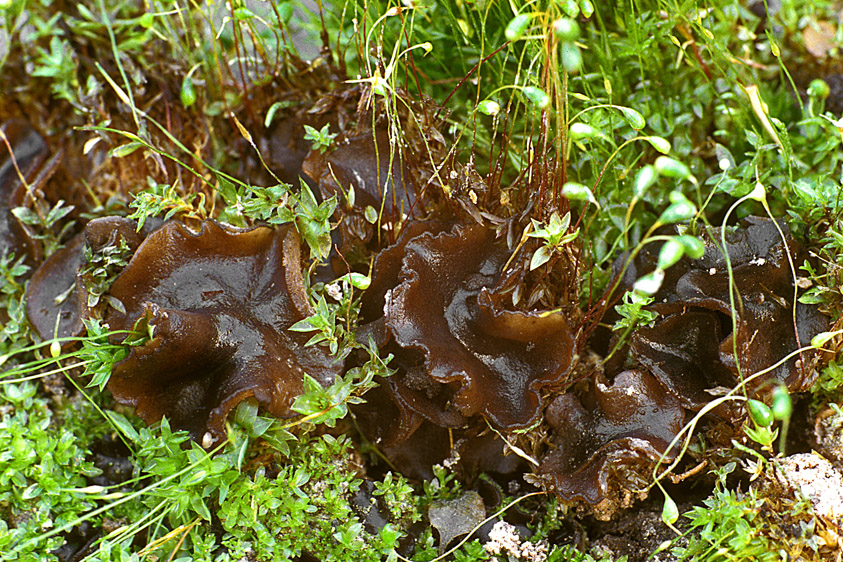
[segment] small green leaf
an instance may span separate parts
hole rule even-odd
[[[824,80],[820,79],[815,79],[810,82],[807,91],[808,95],[815,98],[822,99],[826,99],[830,94],[830,89],[828,84]]]
[[[37,484],[33,484],[26,488],[22,493],[22,499],[26,500],[30,500],[35,498],[39,496],[43,493],[43,489]]]
[[[245,400],[239,404],[236,409],[234,418],[236,423],[247,430],[253,426],[258,415],[258,404],[253,400]]]
[[[267,111],[265,118],[264,124],[267,129],[270,126],[273,120],[275,115],[279,109],[285,108],[290,106],[290,102],[282,102],[274,102]]]
[[[573,42],[579,37],[580,31],[579,26],[576,21],[570,18],[564,17],[556,20],[553,24],[553,30],[556,37],[560,40],[566,42]]]
[[[252,11],[245,7],[242,6],[234,9],[233,14],[234,19],[238,21],[244,21],[257,17]]]
[[[762,402],[754,399],[749,399],[747,402],[747,409],[754,423],[761,427],[770,427],[774,421],[774,416],[771,408]]]
[[[529,14],[519,14],[510,21],[505,30],[505,35],[508,41],[516,41],[522,37],[530,23],[532,16]]]
[[[288,24],[293,16],[293,8],[292,3],[288,2],[282,2],[277,7],[278,15],[284,24]]]
[[[560,48],[560,58],[563,68],[568,72],[573,72],[580,69],[582,65],[582,55],[579,48],[572,42],[564,42]]]
[[[699,259],[704,255],[705,249],[704,243],[699,239],[689,235],[682,235],[674,238],[683,245],[686,254],[693,259]]]
[[[106,414],[112,423],[117,427],[120,432],[132,442],[136,442],[139,438],[139,434],[127,419],[122,415],[112,411],[106,411]]]
[[[378,214],[376,210],[369,204],[364,210],[364,215],[366,220],[371,224],[375,224],[378,220]]]
[[[674,500],[665,492],[665,498],[661,515],[662,519],[666,524],[671,525],[675,524],[679,517],[679,510]]]
[[[782,421],[790,418],[793,411],[793,406],[792,399],[787,389],[784,385],[779,384],[774,387],[772,395],[771,410],[775,419]]]
[[[836,331],[834,332],[822,332],[814,336],[811,340],[811,347],[816,348],[821,348],[822,346],[833,338],[843,333],[843,331]]]
[[[561,4],[561,8],[564,13],[571,18],[578,18],[580,11],[580,7],[576,0],[562,0]]]
[[[637,174],[633,186],[633,190],[636,197],[639,198],[652,186],[657,178],[656,170],[653,166],[648,164],[642,167]]]
[[[648,296],[652,296],[658,292],[664,279],[664,271],[660,269],[657,269],[652,272],[639,278],[633,285],[633,290]]]
[[[532,86],[526,86],[521,90],[531,103],[540,109],[544,109],[548,106],[550,101],[549,97],[542,89]]]
[[[716,142],[715,147],[715,155],[717,159],[719,168],[724,171],[736,166],[735,160],[730,151],[724,146]]]
[[[582,184],[574,182],[568,182],[563,186],[562,193],[563,195],[570,200],[583,200],[593,204],[599,208],[601,207],[593,194],[590,188]]]
[[[144,13],[139,19],[139,25],[145,29],[150,29],[154,22],[154,14],[150,13]]]
[[[531,260],[530,267],[531,272],[544,264],[550,260],[551,254],[550,250],[546,246],[542,246],[534,252]]]
[[[126,144],[116,147],[109,152],[109,156],[116,158],[121,158],[130,155],[138,149],[144,146],[141,142],[133,141]]]
[[[668,154],[671,149],[671,145],[669,141],[661,137],[657,136],[647,136],[643,137],[653,148],[662,154]]]
[[[589,0],[580,0],[580,7],[582,14],[585,18],[590,18],[594,12],[594,8],[593,3]]]
[[[308,332],[313,331],[318,329],[311,321],[312,317],[308,317],[297,322],[286,329],[297,332]]]
[[[628,124],[636,131],[643,129],[646,125],[646,121],[642,115],[637,111],[631,108],[623,107],[619,107],[619,108]]]
[[[689,200],[680,191],[672,191],[669,197],[672,204],[659,216],[658,222],[662,224],[673,224],[690,219],[695,216],[697,210],[694,204]]]
[[[589,139],[597,137],[604,137],[603,133],[590,125],[580,122],[571,123],[569,130],[569,137],[574,140]]]
[[[666,270],[677,262],[683,257],[685,249],[684,245],[679,241],[675,239],[670,239],[664,244],[660,250],[658,260],[658,268]]]
[[[359,273],[351,272],[353,273],[348,273],[337,279],[337,281],[347,281],[353,286],[358,289],[365,290],[370,286],[371,279],[365,275]]]
[[[184,79],[181,86],[180,95],[180,99],[184,107],[187,108],[196,103],[197,96],[190,73]]]
[[[493,116],[498,114],[500,110],[500,105],[496,101],[492,100],[484,100],[478,104],[477,108],[479,112],[486,115]]]
[[[203,481],[207,478],[208,474],[206,470],[202,469],[198,469],[198,470],[188,473],[182,483],[185,486],[192,486],[197,484]]]
[[[658,173],[666,177],[685,179],[691,178],[691,172],[687,165],[675,159],[665,156],[660,156],[655,161],[654,165]]]
[[[201,497],[197,496],[193,496],[191,499],[191,506],[194,511],[205,520],[210,522],[212,518],[210,511],[205,502]]]
[[[41,221],[37,214],[32,210],[26,207],[14,207],[11,212],[14,216],[21,222],[28,225],[38,225]]]

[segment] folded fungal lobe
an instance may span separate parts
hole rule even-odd
[[[143,345],[132,349],[130,356],[116,366],[108,386],[118,401],[135,407],[139,415],[151,424],[166,415],[174,427],[188,430],[205,445],[223,437],[225,417],[243,399],[254,396],[270,413],[279,416],[294,415],[289,406],[302,389],[305,374],[328,386],[340,370],[324,348],[304,346],[310,335],[287,331],[292,324],[312,314],[305,292],[300,261],[300,239],[290,224],[279,229],[260,227],[249,230],[235,230],[207,220],[196,234],[177,222],[170,222],[146,238],[123,273],[113,283],[110,294],[122,302],[127,313],[113,312],[108,318],[112,329],[131,329],[139,319],[153,327],[153,338]]]
[[[572,361],[573,341],[565,315],[559,312],[528,312],[504,310],[494,290],[509,253],[505,247],[494,242],[494,232],[482,226],[459,226],[449,232],[423,234],[407,243],[402,272],[403,281],[387,294],[385,310],[386,324],[395,342],[403,348],[420,352],[424,361],[411,375],[417,379],[426,379],[436,386],[450,385],[452,406],[463,416],[482,414],[500,428],[510,429],[527,427],[536,420],[541,407],[540,391],[561,383]],[[433,391],[417,384],[419,390],[431,395]]]
[[[631,342],[633,356],[651,371],[688,408],[699,408],[712,399],[706,390],[716,386],[734,386],[741,376],[745,378],[773,366],[790,353],[809,342],[812,336],[827,328],[827,320],[816,308],[796,302],[790,261],[800,263],[798,246],[789,236],[785,228],[786,244],[773,220],[751,217],[741,226],[726,233],[726,251],[729,257],[729,264],[720,248],[721,229],[714,229],[705,235],[706,249],[702,259],[680,261],[681,271],[674,284],[663,286],[652,309],[661,315],[654,326],[637,330]],[[809,369],[794,356],[752,384],[774,377],[795,391],[803,390]],[[735,312],[734,324],[732,316],[732,299]],[[730,300],[730,283],[734,289]]]
[[[617,472],[622,464],[631,467],[638,473],[647,472],[656,458],[666,452],[672,439],[682,428],[684,421],[684,410],[676,399],[664,391],[655,379],[644,371],[632,370],[620,373],[611,384],[600,377],[596,379],[592,390],[580,399],[569,393],[558,396],[547,408],[547,421],[552,429],[550,440],[552,448],[541,461],[536,473],[549,477],[553,491],[565,500],[579,500],[595,506],[609,499],[613,472]]]

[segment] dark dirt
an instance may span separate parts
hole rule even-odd
[[[676,539],[678,535],[665,525],[661,518],[660,508],[650,505],[638,509],[626,511],[615,521],[605,522],[595,522],[590,534],[600,537],[591,541],[590,547],[594,555],[608,555],[615,559],[625,555],[629,562],[642,562],[649,560],[656,562],[672,562],[678,560],[669,549],[653,554],[662,543]],[[681,531],[684,522],[680,519],[677,523]]]

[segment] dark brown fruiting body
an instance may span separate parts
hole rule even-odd
[[[145,240],[124,272],[114,282],[110,294],[122,302],[127,314],[112,312],[107,318],[112,329],[130,330],[139,320],[153,327],[153,338],[143,345],[132,349],[130,356],[116,366],[108,387],[120,403],[134,406],[141,417],[151,424],[166,415],[174,427],[187,430],[205,445],[224,437],[226,416],[240,401],[253,396],[274,416],[291,416],[292,400],[302,392],[305,373],[328,386],[340,370],[323,347],[304,347],[310,335],[287,331],[291,325],[312,314],[305,292],[302,275],[299,238],[291,224],[279,229],[260,227],[249,230],[235,230],[207,220],[195,234],[178,222],[169,222]]]
[[[546,414],[551,429],[550,448],[537,470],[537,474],[545,479],[551,489],[563,499],[583,501],[607,515],[619,507],[611,504],[616,499],[610,491],[617,483],[617,475],[621,465],[626,465],[641,474],[647,474],[653,462],[663,454],[670,459],[672,455],[667,446],[684,425],[684,411],[679,402],[664,390],[653,377],[643,371],[633,370],[620,373],[611,384],[599,376],[594,382],[592,389],[580,398],[567,394],[560,395],[549,405]]]

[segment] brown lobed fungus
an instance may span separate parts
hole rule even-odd
[[[393,339],[402,349],[419,351],[424,362],[407,371],[403,379],[405,387],[414,391],[411,401],[423,403],[446,388],[447,401],[438,406],[443,412],[452,407],[464,417],[483,414],[498,428],[513,429],[528,427],[537,419],[541,406],[540,391],[561,384],[571,364],[574,344],[565,315],[560,312],[525,312],[504,310],[495,288],[510,253],[504,246],[495,243],[494,232],[482,226],[456,226],[449,232],[421,235],[407,243],[402,272],[404,281],[387,294],[385,309],[386,325]]]
[[[447,223],[411,223],[402,233],[397,243],[382,252],[373,268],[373,282],[362,303],[361,317],[369,322],[360,332],[371,336],[394,355],[398,373],[383,381],[381,403],[388,397],[391,407],[377,406],[380,411],[390,411],[394,422],[389,433],[376,429],[372,433],[391,446],[409,437],[425,419],[438,426],[454,428],[465,425],[470,417],[480,413],[501,429],[525,428],[537,419],[541,406],[541,390],[561,384],[573,357],[573,342],[565,316],[558,312],[520,312],[503,310],[495,288],[510,252],[494,241],[494,233],[482,226],[458,226],[448,230]]]
[[[402,267],[407,245],[410,241],[426,233],[433,235],[444,232],[453,227],[453,223],[441,221],[413,221],[405,224],[395,243],[382,250],[377,256],[372,267],[371,284],[362,297],[360,315],[361,322],[368,323],[383,319],[387,293],[397,286],[402,280]]]
[[[454,224],[440,221],[413,221],[404,225],[396,242],[379,253],[373,264],[371,284],[362,297],[359,317],[362,324],[358,331],[358,338],[364,343],[371,337],[379,347],[394,355],[393,366],[399,366],[399,373],[380,381],[380,386],[366,394],[366,403],[354,408],[357,417],[370,439],[385,447],[397,446],[415,432],[426,418],[441,426],[454,428],[466,424],[466,418],[451,408],[446,408],[449,397],[448,389],[429,381],[423,372],[419,373],[419,365],[423,368],[424,360],[419,351],[403,349],[391,342],[391,337],[386,327],[384,315],[387,294],[402,281],[402,265],[407,243],[425,233],[437,234],[448,230]],[[437,452],[444,458],[448,452],[446,448]],[[436,393],[445,392],[444,398],[437,400]],[[421,393],[418,387],[425,387],[428,391]]]
[[[564,500],[585,502],[594,508],[596,517],[607,518],[618,507],[616,494],[611,493],[621,483],[625,489],[635,488],[636,482],[619,482],[638,475],[646,486],[653,462],[666,452],[671,441],[684,425],[684,411],[678,400],[663,390],[656,380],[644,371],[630,370],[617,375],[611,385],[601,377],[597,377],[591,390],[579,399],[569,393],[556,397],[547,408],[546,417],[551,430],[550,449],[536,470],[539,480]]]
[[[789,237],[786,248],[775,222],[768,219],[750,217],[738,228],[727,231],[727,251],[731,263],[736,315],[735,330],[733,325],[729,292],[730,281],[725,257],[719,248],[721,229],[713,229],[705,235],[705,255],[699,260],[685,259],[678,264],[676,273],[670,276],[673,282],[664,284],[651,308],[660,315],[653,327],[638,329],[631,339],[632,355],[653,373],[665,387],[687,407],[697,409],[712,399],[707,390],[717,386],[734,386],[740,379],[739,371],[744,378],[774,365],[801,346],[807,345],[812,336],[827,329],[827,320],[816,308],[794,301],[793,275],[788,258],[788,250],[795,265],[801,263],[798,245]],[[780,380],[792,391],[799,391],[811,384],[810,371],[806,364],[811,355],[807,353],[800,358],[794,357],[774,369],[764,378],[754,381],[753,386],[771,377]]]
[[[457,538],[473,531],[482,524],[486,518],[486,507],[481,496],[476,491],[465,491],[460,497],[446,500],[435,500],[428,508],[428,518],[432,527],[436,529],[439,535],[439,554],[441,557],[451,542]]]
[[[29,322],[41,338],[46,340],[55,337],[61,338],[79,335],[83,328],[82,320],[85,316],[85,299],[77,284],[77,275],[79,270],[85,263],[83,248],[86,242],[84,234],[79,234],[61,249],[55,252],[35,271],[26,291],[26,311]]]
[[[335,140],[336,149],[324,153],[319,150],[311,150],[302,165],[303,170],[318,186],[323,198],[335,195],[341,200],[348,192],[351,186],[354,190],[355,204],[361,208],[371,206],[379,211],[382,204],[386,217],[391,217],[393,208],[407,213],[414,203],[417,189],[406,166],[402,165],[403,151],[391,151],[389,135],[385,129],[367,130],[350,136],[342,135]]]
[[[42,339],[71,337],[81,335],[83,328],[83,321],[90,313],[85,280],[80,276],[86,263],[85,248],[96,252],[107,246],[117,244],[120,240],[125,241],[128,251],[135,252],[145,236],[161,224],[158,220],[148,220],[141,232],[137,232],[135,221],[121,217],[104,217],[91,220],[86,226],[84,231],[76,236],[61,249],[52,254],[34,273],[26,291],[26,311],[29,322]]]
[[[146,238],[122,274],[114,281],[109,294],[122,302],[126,314],[114,311],[106,318],[112,329],[129,330],[140,320],[153,327],[153,339],[132,350],[130,355],[115,367],[108,386],[118,402],[135,407],[139,415],[150,424],[166,415],[174,427],[187,430],[206,447],[224,437],[226,416],[240,401],[253,396],[274,416],[290,416],[293,399],[302,392],[305,373],[324,385],[331,385],[340,368],[322,347],[304,347],[310,335],[288,331],[289,326],[313,314],[306,297],[300,261],[300,239],[291,225],[276,229],[265,227],[243,230],[225,227],[212,221],[204,221],[196,234],[177,222],[169,222]]]
[[[388,132],[382,128],[374,130],[366,129],[356,133],[343,133],[335,140],[331,149],[324,153],[319,149],[312,149],[302,164],[303,173],[315,183],[322,198],[326,199],[335,196],[340,203],[339,212],[342,218],[334,234],[339,254],[345,257],[346,261],[353,261],[362,254],[366,245],[373,241],[378,244],[377,226],[370,223],[365,214],[365,209],[370,206],[381,219],[376,223],[391,229],[405,216],[410,215],[416,202],[417,187],[414,173],[404,151],[400,149],[392,150]],[[334,271],[339,274],[348,268],[337,256],[333,261]]]
[[[58,161],[54,158],[42,167],[49,154],[49,150],[42,136],[26,123],[20,120],[9,120],[0,125],[0,205],[0,253],[13,251],[16,257],[27,256],[27,263],[35,264],[41,261],[41,246],[32,237],[26,226],[18,220],[12,212],[14,208],[27,205],[27,191],[43,183],[54,171]]]

